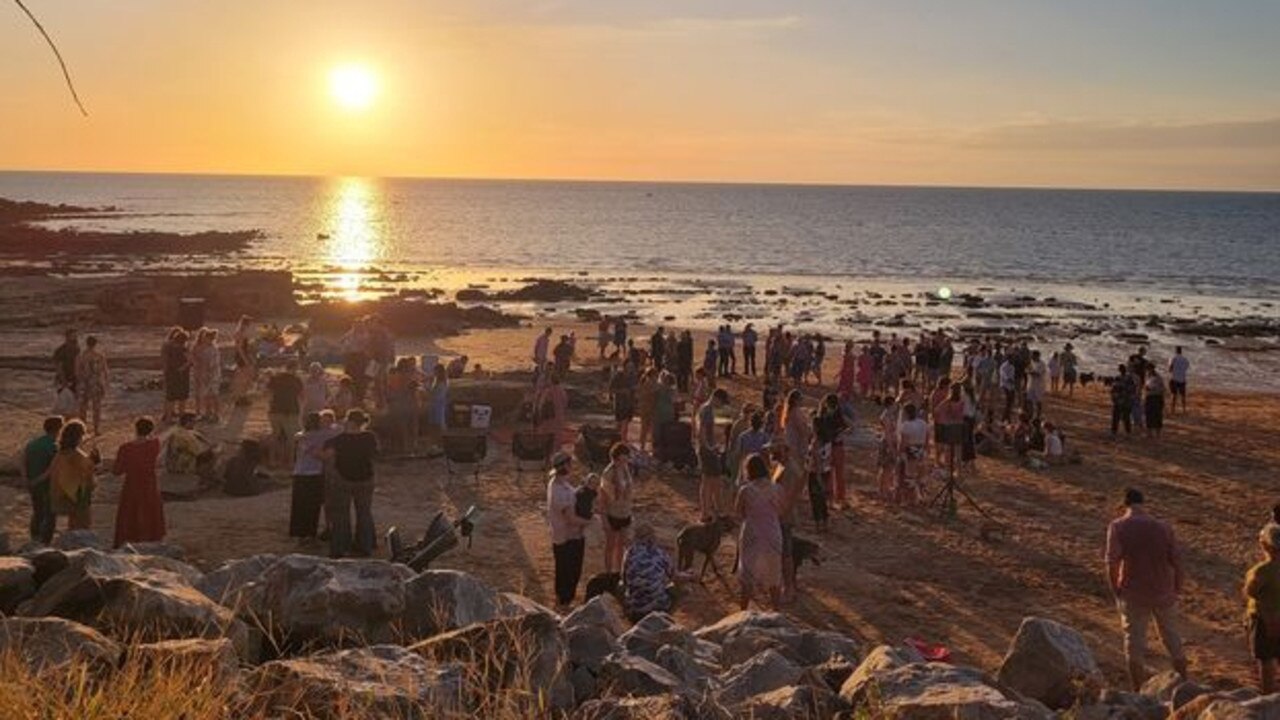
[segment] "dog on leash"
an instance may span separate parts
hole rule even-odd
[[[682,571],[688,571],[692,567],[696,554],[701,553],[704,559],[698,579],[702,580],[709,565],[717,578],[722,578],[714,557],[722,541],[723,537],[734,529],[734,520],[728,516],[720,516],[709,521],[687,525],[677,534],[677,566]]]

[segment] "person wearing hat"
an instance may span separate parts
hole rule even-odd
[[[570,454],[558,450],[552,457],[547,490],[547,518],[550,529],[554,564],[554,586],[558,609],[567,610],[573,602],[581,576],[585,551],[584,529],[592,519],[579,516],[575,511],[576,502],[575,491],[570,472],[572,462]]]
[[[325,506],[330,529],[330,557],[343,558],[350,550],[355,556],[366,557],[372,553],[375,543],[375,532],[371,506],[374,476],[374,460],[379,449],[376,435],[366,429],[369,421],[368,415],[362,409],[354,408],[347,412],[344,431],[323,443],[323,456],[334,470],[327,489]],[[355,515],[354,539],[351,527],[351,509],[354,504]]]
[[[1246,598],[1250,651],[1258,666],[1261,693],[1266,696],[1277,692],[1277,664],[1280,660],[1280,524],[1275,523],[1278,506],[1273,512],[1272,521],[1267,523],[1259,533],[1259,543],[1264,556],[1263,561],[1250,568],[1246,573],[1244,585],[1244,594]]]
[[[1145,512],[1143,492],[1129,487],[1124,494],[1125,513],[1111,523],[1108,529],[1105,554],[1108,582],[1120,612],[1126,659],[1132,688],[1138,692],[1147,677],[1145,658],[1148,626],[1154,619],[1175,671],[1184,680],[1187,676],[1187,664],[1178,630],[1177,599],[1183,585],[1183,572],[1179,550],[1171,526]]]

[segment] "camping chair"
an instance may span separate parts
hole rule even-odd
[[[580,429],[578,441],[575,445],[579,455],[593,468],[602,467],[610,462],[609,452],[613,445],[621,441],[621,436],[617,429],[591,425],[583,425]]]
[[[546,467],[555,448],[555,434],[550,432],[539,432],[528,430],[517,430],[512,437],[512,451],[515,458],[517,474],[524,470],[523,463],[538,463],[538,468],[542,469]]]
[[[445,457],[447,474],[451,477],[454,473],[454,465],[473,465],[474,477],[478,479],[481,461],[487,456],[488,437],[487,433],[461,432],[447,432],[441,437],[442,449]]]

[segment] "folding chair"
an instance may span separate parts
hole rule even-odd
[[[446,469],[449,476],[454,475],[454,465],[472,465],[474,477],[478,480],[480,464],[487,456],[488,444],[488,435],[484,433],[454,433],[448,432],[442,435],[442,448],[446,462]]]
[[[524,463],[538,463],[537,469],[545,469],[555,448],[555,434],[548,432],[539,432],[528,430],[517,430],[512,437],[512,451],[515,458],[517,474],[526,469]]]
[[[621,436],[617,429],[592,425],[584,425],[580,428],[578,440],[575,444],[579,455],[593,468],[606,466],[610,461],[609,452],[613,445],[621,441]]]

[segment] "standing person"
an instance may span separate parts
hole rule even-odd
[[[575,514],[575,488],[570,476],[571,456],[562,451],[556,451],[551,460],[552,467],[547,489],[547,518],[550,532],[554,562],[554,588],[558,610],[563,612],[571,608],[581,576],[585,550],[584,530],[591,520]]]
[[[1146,381],[1144,403],[1144,424],[1147,431],[1148,437],[1159,438],[1161,434],[1165,409],[1165,388],[1163,379],[1156,370],[1152,368]]]
[[[663,369],[666,355],[666,350],[665,345],[666,341],[663,327],[659,326],[650,339],[650,354],[655,370],[660,371]]]
[[[77,392],[77,379],[76,374],[77,360],[81,350],[78,339],[78,332],[74,329],[66,329],[64,337],[64,342],[56,348],[52,356],[55,369],[55,385],[57,389],[67,388],[73,393]]]
[[[1183,572],[1179,550],[1171,526],[1146,513],[1143,493],[1130,487],[1124,494],[1125,513],[1111,523],[1108,529],[1105,555],[1108,583],[1119,609],[1129,676],[1133,690],[1138,691],[1148,676],[1145,660],[1148,624],[1154,619],[1175,671],[1183,679],[1187,679],[1187,664],[1178,630],[1176,603],[1183,584]]]
[[[857,377],[857,361],[852,340],[845,341],[841,358],[841,364],[836,377],[837,386],[836,393],[842,401],[853,401]]]
[[[626,355],[628,349],[627,344],[628,337],[626,319],[620,316],[614,321],[614,342],[617,354],[621,357]]]
[[[375,407],[381,408],[386,405],[387,384],[390,373],[396,362],[395,337],[379,315],[370,315],[368,323],[368,342],[369,354],[373,367],[373,382]]]
[[[690,331],[684,330],[677,343],[677,364],[675,373],[678,392],[688,393],[694,369],[694,344],[692,335]]]
[[[29,536],[31,540],[47,545],[51,542],[55,530],[56,518],[50,505],[50,469],[58,450],[58,435],[65,421],[59,416],[50,416],[43,421],[43,434],[31,440],[25,445],[20,469],[31,500],[32,513],[29,528]]]
[[[325,489],[324,443],[335,436],[323,424],[320,412],[308,412],[303,419],[303,429],[296,437],[290,510],[289,537],[305,539],[318,538],[320,513],[324,505]]]
[[[1186,412],[1186,399],[1187,379],[1190,366],[1189,359],[1184,355],[1182,346],[1176,346],[1174,355],[1170,360],[1168,368],[1169,374],[1169,388],[1172,398],[1170,404],[1170,411],[1176,411],[1180,399],[1183,411]]]
[[[273,465],[288,465],[293,459],[293,441],[301,429],[300,417],[302,410],[304,388],[302,380],[297,375],[298,365],[296,360],[289,360],[284,371],[273,374],[268,383],[270,398],[268,417],[273,441],[272,455]]]
[[[165,389],[165,403],[164,420],[171,422],[176,421],[186,410],[186,404],[190,396],[190,358],[187,346],[189,335],[181,328],[175,327],[170,332],[162,349],[163,376]]]
[[[371,505],[374,481],[374,460],[378,452],[377,436],[366,429],[370,419],[362,409],[352,409],[347,413],[344,431],[326,441],[323,446],[323,456],[334,470],[327,489],[325,504],[330,530],[330,558],[345,557],[350,550],[357,557],[369,557],[375,546],[375,531]],[[354,537],[352,533],[351,514],[353,504],[355,515]]]
[[[97,436],[100,432],[101,410],[102,402],[109,384],[109,375],[106,357],[98,347],[99,343],[95,335],[86,338],[84,351],[79,354],[76,361],[77,394],[80,402],[80,417],[87,421],[92,420],[92,433]]]
[[[217,345],[218,330],[209,328],[203,328],[196,334],[196,341],[191,352],[191,372],[195,397],[195,412],[206,422],[218,423],[220,419],[219,395],[222,377],[222,368],[221,355]]]
[[[639,447],[642,451],[647,447],[652,448],[654,440],[654,425],[658,383],[657,379],[661,371],[655,368],[649,368],[641,375],[635,390],[637,409],[640,418]]]
[[[1118,365],[1118,376],[1113,380],[1110,390],[1112,409],[1110,432],[1112,438],[1116,438],[1121,422],[1124,426],[1126,434],[1132,434],[1133,403],[1138,392],[1134,378],[1130,373],[1126,364],[1122,363]]]
[[[745,481],[746,477],[744,468],[746,459],[755,454],[764,453],[771,438],[764,428],[765,420],[764,414],[759,411],[753,411],[749,418],[749,425],[745,430],[732,439],[733,447],[732,455],[737,459],[735,465],[732,469],[735,479],[740,483]]]
[[[843,404],[835,394],[827,394],[823,399],[813,421],[814,433],[819,449],[819,459],[825,454],[829,471],[823,474],[830,479],[831,496],[835,510],[843,510],[846,506],[845,451],[844,442],[846,434],[851,427],[851,406]]]
[[[1073,397],[1074,391],[1078,378],[1078,361],[1071,343],[1067,343],[1060,355],[1060,361],[1062,369],[1063,385],[1069,397]]]
[[[1047,366],[1050,382],[1050,389],[1053,395],[1057,395],[1060,393],[1062,380],[1062,366],[1060,353],[1056,351],[1051,354]]]
[[[740,585],[740,608],[746,610],[753,599],[767,596],[771,609],[780,608],[783,583],[784,549],[781,518],[784,513],[784,486],[771,481],[767,463],[757,454],[746,459],[744,466],[747,482],[738,489],[734,508],[740,521],[738,574]]]
[[[234,372],[231,384],[231,399],[233,406],[240,407],[248,404],[248,394],[254,383],[257,371],[257,356],[252,345],[249,324],[252,319],[248,316],[241,316],[238,322],[233,335],[234,353]]]
[[[723,482],[722,452],[719,443],[720,435],[716,430],[716,411],[729,403],[728,391],[718,387],[698,409],[696,421],[697,451],[701,476],[699,495],[699,510],[701,519],[705,522],[713,519],[718,515],[720,504],[720,493]]]
[[[600,499],[599,506],[604,517],[605,544],[604,548],[605,572],[621,572],[624,551],[629,542],[629,529],[632,523],[633,503],[633,479],[630,464],[631,449],[624,442],[614,443],[610,450],[610,462],[601,474]]]
[[[1264,557],[1263,561],[1250,568],[1245,575],[1244,591],[1249,629],[1249,644],[1251,655],[1257,662],[1261,694],[1270,695],[1280,690],[1277,684],[1277,664],[1280,660],[1280,526],[1273,522],[1266,525],[1259,534],[1259,543]]]
[[[367,319],[361,318],[356,320],[341,340],[344,362],[344,373],[352,379],[353,406],[358,407],[363,406],[366,397],[369,381],[370,346],[371,342]]]
[[[636,399],[635,394],[635,383],[634,368],[628,360],[620,367],[615,367],[609,385],[609,389],[612,400],[614,416],[620,437],[623,442],[628,442],[629,428],[635,414]]]
[[[823,365],[825,360],[826,350],[825,337],[819,334],[814,345],[811,363],[811,370],[815,378],[817,385],[822,385],[823,381]]]
[[[1008,423],[1012,418],[1012,413],[1017,391],[1017,369],[1011,356],[1006,356],[998,369],[999,386],[1004,398],[1002,421]]]
[[[428,391],[427,408],[427,417],[428,427],[434,431],[443,434],[447,424],[447,412],[449,401],[449,381],[446,368],[443,364],[437,364],[433,370],[431,383]]]
[[[1027,375],[1026,404],[1029,414],[1034,418],[1041,418],[1043,409],[1043,400],[1046,392],[1048,381],[1048,370],[1041,358],[1039,350],[1031,352],[1026,371]]]
[[[557,373],[551,372],[549,383],[543,390],[539,392],[534,405],[537,419],[536,432],[553,434],[554,443],[557,448],[562,444],[566,418],[568,398],[560,377]]]
[[[604,359],[606,350],[609,344],[611,337],[611,323],[608,316],[602,315],[599,321],[597,329],[598,334],[597,338],[599,357],[600,361]]]
[[[710,338],[707,343],[703,358],[702,370],[705,376],[709,378],[716,378],[718,371],[718,366],[721,359],[717,346],[716,340]]]
[[[663,444],[663,453],[671,430],[666,429],[669,424],[676,422],[676,397],[677,393],[675,375],[669,371],[664,371],[659,374],[654,390],[653,411],[653,429],[652,448],[655,455],[663,458],[658,445]]]
[[[62,426],[58,438],[58,450],[49,468],[50,494],[50,505],[54,514],[68,516],[68,530],[89,529],[91,524],[91,500],[95,484],[94,477],[95,469],[101,460],[96,448],[87,453],[81,447],[86,434],[85,424],[78,420],[72,420]]]
[[[392,433],[397,436],[395,451],[410,455],[415,452],[420,432],[419,422],[420,414],[419,400],[421,387],[421,381],[414,356],[407,356],[397,360],[395,365],[386,382],[385,396],[386,416],[390,422]]]
[[[166,532],[162,497],[158,485],[156,470],[161,447],[159,439],[153,436],[156,423],[149,417],[141,417],[135,421],[136,437],[118,448],[112,471],[114,475],[123,476],[115,523],[114,547],[118,548],[127,543],[163,541]]]
[[[897,500],[909,504],[919,502],[922,498],[926,458],[925,447],[928,436],[928,426],[924,419],[920,417],[917,407],[913,402],[904,404],[900,401],[902,412],[896,431],[898,456],[897,489]]]
[[[319,413],[330,407],[329,396],[329,380],[323,366],[318,362],[313,362],[309,365],[307,376],[303,382],[304,387],[303,392],[302,410],[304,414],[313,413]]]
[[[758,334],[752,323],[748,323],[745,327],[741,335],[743,349],[744,373],[753,377],[757,374],[756,357],[756,348],[758,341]]]
[[[543,332],[535,340],[533,351],[533,360],[536,372],[542,372],[547,365],[550,351],[550,341],[553,331],[553,327],[546,327]]]
[[[553,350],[554,368],[557,373],[562,377],[567,377],[574,352],[573,343],[570,335],[562,335],[559,341]]]
[[[875,376],[874,363],[874,359],[869,350],[868,346],[863,345],[857,357],[856,364],[856,380],[860,396],[867,399],[870,395]]]

